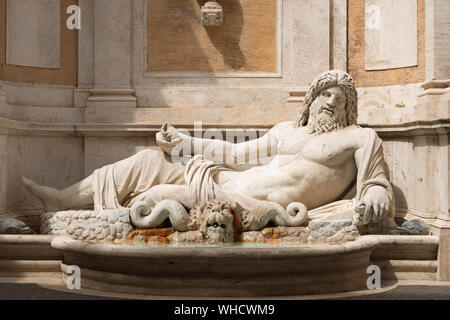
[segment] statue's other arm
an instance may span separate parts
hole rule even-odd
[[[355,152],[355,159],[358,170],[357,193],[358,202],[357,206],[360,217],[356,222],[361,225],[381,221],[389,214],[392,196],[392,189],[387,178],[385,173],[381,139],[376,134],[374,130],[366,128],[358,130],[359,141],[361,142]]]

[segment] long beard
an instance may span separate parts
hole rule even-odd
[[[310,117],[307,126],[309,128],[309,132],[317,135],[330,132],[341,129],[347,126],[346,114],[344,113],[337,114],[333,117],[328,114],[323,112],[324,106],[317,107],[311,106]]]

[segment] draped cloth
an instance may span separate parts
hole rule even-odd
[[[147,149],[137,153],[131,157],[110,165],[105,166],[99,169],[95,170],[92,176],[92,186],[94,202],[94,209],[99,210],[121,208],[129,206],[131,200],[147,191],[155,185],[164,184],[173,184],[180,185],[184,184],[183,168],[181,164],[172,163],[166,160],[164,154],[161,150],[151,149]]]
[[[215,199],[224,199],[226,197],[222,189],[214,180],[214,175],[220,171],[231,170],[225,166],[217,164],[217,163],[201,155],[195,155],[186,165],[184,174],[185,176],[185,180],[188,186],[191,201],[196,204],[199,208],[203,208],[208,201]]]
[[[250,211],[255,209],[267,203],[269,201],[264,201],[253,198],[233,189],[229,186],[219,185],[214,181],[214,175],[221,171],[231,171],[232,169],[222,164],[219,164],[201,155],[196,155],[187,164],[185,168],[185,180],[188,186],[191,200],[201,210],[205,207],[208,201],[215,199],[226,200],[226,201],[238,203],[243,208]]]
[[[95,170],[92,176],[92,184],[94,203],[94,210],[99,211],[106,209],[118,208],[122,208],[121,204],[118,200],[118,194],[114,180],[114,166],[106,166],[99,169]]]

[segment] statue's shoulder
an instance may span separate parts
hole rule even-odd
[[[274,129],[291,128],[295,127],[294,126],[294,122],[292,121],[283,121],[285,122],[281,122],[277,124],[273,127],[271,128]]]
[[[352,136],[357,140],[359,145],[364,145],[366,141],[371,140],[381,140],[375,130],[369,127],[361,127],[357,125],[354,125],[347,128],[351,133],[351,137]]]
[[[367,127],[364,128],[360,127],[360,131],[361,129],[364,133],[365,132],[366,137],[374,137],[376,139],[380,139],[377,133],[373,128]]]
[[[358,125],[353,125],[348,127],[349,128],[347,129],[356,134],[363,135],[361,136],[373,135],[373,134],[377,135],[376,131],[373,129],[369,127],[362,127]]]
[[[286,122],[281,122],[272,127],[269,131],[273,134],[286,131],[287,130],[294,128],[294,122],[284,121]]]

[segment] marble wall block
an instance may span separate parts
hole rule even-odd
[[[303,84],[310,83],[319,74],[325,71],[329,68],[330,58],[330,5],[328,0],[318,0],[314,1],[304,0],[295,1],[290,4],[290,8],[294,14],[291,21],[286,21],[286,29],[291,31],[294,59],[294,68],[295,75],[293,80],[298,83]],[[288,24],[292,24],[292,28]]]
[[[439,159],[440,149],[438,136],[416,136],[414,139],[414,149],[416,177],[415,190],[415,210],[420,212],[422,218],[427,219],[434,219],[439,211],[440,203],[440,196],[439,183],[444,173],[439,165],[440,161]]]
[[[6,63],[12,65],[27,66],[45,68],[60,68],[60,0],[41,0],[37,1],[21,0],[7,0],[6,35]]]
[[[24,176],[32,179],[38,183],[50,186],[59,189],[64,188],[82,179],[83,177],[83,142],[81,138],[70,137],[30,136],[8,136],[8,142],[6,152],[7,173],[0,178],[7,178],[7,192],[6,192],[8,212],[15,213],[20,216],[29,212],[37,212],[37,210],[42,210],[42,204],[35,196],[31,195],[22,182],[21,177]]]
[[[414,156],[414,148],[412,139],[406,137],[404,138],[397,138],[393,143],[393,155],[391,172],[392,170],[392,185],[394,189],[395,204],[398,212],[397,216],[402,216],[410,208],[414,208],[416,195],[415,194],[416,175],[415,171],[416,167],[414,164],[415,161]]]
[[[396,1],[386,0],[366,0],[365,5],[365,70],[377,70],[397,68],[417,65],[417,0],[400,0]]]
[[[129,157],[146,148],[150,147],[159,148],[154,141],[154,138],[148,137],[85,137],[85,176],[91,175],[93,171],[104,166],[124,159]],[[101,153],[97,151],[101,149]]]

